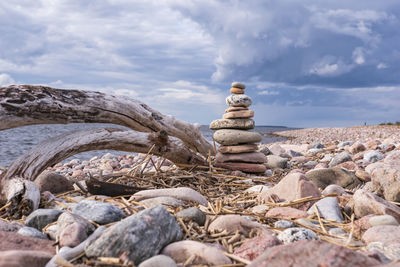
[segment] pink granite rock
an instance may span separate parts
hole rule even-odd
[[[238,153],[232,154],[225,154],[218,152],[217,153],[215,158],[218,163],[231,162],[235,162],[256,163],[262,163],[266,162],[266,157],[263,153],[259,152]]]
[[[321,241],[298,241],[285,245],[275,246],[268,249],[251,263],[248,267],[276,267],[285,266],[308,267],[328,266],[333,267],[345,266],[360,267],[380,265],[380,262],[353,250],[327,242]]]
[[[281,200],[290,201],[295,200],[309,196],[317,197],[322,196],[317,186],[311,181],[303,174],[299,173],[292,173],[285,176],[281,181],[268,191],[260,193],[259,198],[266,201],[271,194],[276,194]],[[296,207],[302,210],[308,209],[315,201],[311,201],[303,203]]]
[[[218,151],[222,153],[232,153],[230,154],[238,153],[253,152],[258,150],[258,145],[256,144],[247,144],[245,145],[227,146],[220,146],[218,147]]]
[[[355,154],[366,150],[366,148],[363,144],[359,142],[355,142],[354,144],[349,147],[349,151],[350,153]]]
[[[242,110],[238,111],[233,111],[223,114],[223,119],[230,119],[245,118],[249,118],[254,117],[254,111],[252,110]]]
[[[355,192],[353,196],[354,204],[354,212],[357,218],[361,218],[362,217],[370,214],[381,215],[387,214],[393,216],[400,223],[400,207],[399,207],[372,193],[366,191],[362,189],[360,189]]]
[[[346,161],[348,162],[344,162],[337,165],[334,167],[344,168],[348,170],[354,171],[359,169],[359,168],[356,163],[355,163],[352,161]]]
[[[256,258],[264,252],[267,248],[282,244],[281,243],[281,242],[277,237],[270,233],[265,233],[261,235],[245,241],[241,246],[236,249],[235,248],[234,254],[240,257],[251,261],[252,260]]]
[[[222,251],[212,246],[201,243],[196,241],[188,240],[184,240],[169,244],[163,249],[161,253],[170,257],[177,263],[183,263],[191,257],[194,256],[193,264],[214,266],[219,265],[230,264],[231,260],[226,256],[224,255]]]
[[[222,215],[217,217],[214,221],[211,222],[208,228],[209,232],[221,232],[225,230],[229,232],[234,232],[238,231],[246,235],[248,235],[251,230],[254,229],[262,231],[267,231],[265,226],[244,216],[236,215]]]
[[[268,217],[278,218],[283,219],[293,219],[304,218],[308,216],[307,212],[302,210],[297,209],[290,207],[275,207],[277,208],[273,208],[268,211],[265,216]]]
[[[22,267],[26,266],[33,267],[42,267],[46,265],[50,261],[54,254],[47,252],[42,251],[20,250],[7,250],[0,252],[0,267]]]
[[[244,171],[242,172],[251,173],[264,173],[266,170],[267,169],[265,165],[261,164],[245,163],[239,163],[241,162],[233,163],[221,163],[217,162],[213,165],[216,167],[227,168],[225,169]]]
[[[372,184],[376,187],[381,189],[386,200],[396,202],[400,202],[400,168],[398,169],[386,167],[378,168],[373,170],[371,174],[371,178]]]
[[[386,245],[393,244],[400,244],[400,226],[388,225],[379,225],[369,228],[362,236],[362,240],[366,243],[377,242],[381,242],[385,244]]]

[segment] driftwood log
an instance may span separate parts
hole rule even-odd
[[[202,135],[198,126],[178,120],[170,116],[166,116],[138,101],[124,97],[113,96],[97,92],[74,90],[64,90],[41,86],[19,85],[13,85],[0,88],[0,130],[35,124],[74,123],[112,123],[128,127],[136,131],[111,128],[95,129],[71,132],[47,140],[32,149],[12,163],[0,176],[0,203],[8,203],[8,211],[10,215],[28,214],[39,206],[40,193],[32,181],[45,169],[75,154],[92,150],[108,149],[134,152],[147,153],[151,148],[151,153],[157,155],[165,157],[175,163],[198,165],[205,165],[205,160],[201,155],[206,156],[210,151],[214,153],[212,146]]]
[[[91,123],[105,123],[118,124],[140,132],[157,132],[162,130],[166,131],[168,135],[176,137],[182,140],[188,147],[206,157],[211,149],[213,153],[213,147],[202,135],[200,131],[200,126],[181,121],[171,116],[165,115],[151,108],[147,105],[139,101],[123,96],[115,96],[93,91],[55,89],[49,87],[25,85],[11,85],[9,86],[0,88],[0,130],[9,129],[26,125],[41,124]]]

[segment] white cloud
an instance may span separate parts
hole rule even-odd
[[[13,84],[15,83],[15,80],[9,75],[5,73],[1,73],[0,76],[0,86],[3,86]]]
[[[268,90],[265,90],[258,92],[258,95],[278,95],[281,93],[278,91],[272,91]]]
[[[377,69],[384,69],[388,68],[387,64],[383,63],[379,63],[377,66]]]

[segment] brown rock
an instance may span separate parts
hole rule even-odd
[[[264,231],[268,231],[265,226],[257,222],[251,220],[244,216],[236,215],[222,215],[217,217],[214,221],[210,223],[208,230],[211,232],[222,232],[225,230],[232,233],[238,231],[244,235],[248,235],[252,229]]]
[[[387,167],[377,168],[372,171],[371,175],[371,179],[372,183],[375,187],[380,188],[383,192],[385,199],[389,201],[400,202],[400,169],[391,168]]]
[[[218,147],[218,151],[222,153],[229,153],[231,154],[238,153],[253,152],[258,150],[258,145],[256,144],[247,144],[245,145],[227,146],[220,146]]]
[[[247,110],[249,109],[246,107],[242,107],[238,106],[240,107],[229,107],[229,108],[225,110],[225,114],[226,113],[234,111]]]
[[[0,231],[0,251],[13,250],[22,250],[37,251],[41,251],[49,253],[55,255],[55,248],[53,245],[53,241],[42,239],[31,237],[23,236],[13,232],[8,232]]]
[[[356,177],[365,182],[367,182],[371,181],[371,176],[368,172],[361,170],[357,170],[355,173]]]
[[[289,207],[275,207],[277,208],[273,208],[268,211],[265,216],[268,217],[284,219],[295,219],[304,218],[308,216],[307,212],[305,211]]]
[[[353,171],[358,170],[359,168],[356,163],[355,163],[352,161],[346,161],[348,162],[344,162],[337,165],[334,167],[343,168],[344,168],[348,170]]]
[[[360,189],[355,192],[353,196],[354,204],[354,212],[357,218],[361,218],[362,217],[370,214],[381,215],[387,214],[393,216],[400,224],[400,207],[399,207],[372,193],[366,191],[362,189]]]
[[[215,159],[216,161],[221,163],[226,162],[237,162],[258,163],[262,163],[266,162],[266,157],[263,153],[259,152],[236,153],[234,154],[225,154],[218,152],[217,153]]]
[[[191,264],[199,265],[203,265],[203,264],[211,266],[222,265],[231,263],[231,261],[228,257],[224,255],[222,251],[212,246],[207,245],[196,241],[188,240],[184,240],[169,244],[163,249],[161,253],[170,257],[177,263],[183,263],[191,257],[195,257]]]
[[[266,170],[266,166],[262,164],[242,163],[239,162],[235,163],[221,163],[217,162],[213,165],[216,167],[224,168],[232,170],[237,170],[242,171],[248,173],[264,173]]]
[[[350,146],[349,151],[350,153],[355,154],[366,150],[366,148],[363,144],[359,142],[355,142],[354,144]]]
[[[223,114],[223,119],[232,119],[245,118],[249,118],[254,117],[254,111],[252,110],[244,110],[240,111],[234,111]]]
[[[371,141],[367,141],[365,144],[365,146],[368,148],[366,149],[373,150],[377,149],[378,145],[379,145],[382,143],[378,140],[369,140]]]
[[[237,87],[232,87],[231,89],[230,87],[230,92],[233,94],[243,94],[245,93],[244,89],[236,88]]]
[[[20,250],[8,250],[6,251],[0,251],[0,267],[22,267],[26,266],[33,267],[42,267],[46,265],[50,261],[54,254],[47,252],[42,251]]]
[[[368,244],[368,243],[375,242],[381,242],[385,244],[385,245],[394,244],[400,244],[400,226],[388,225],[379,225],[369,228],[362,236],[362,241],[363,241]]]
[[[270,233],[265,233],[261,235],[245,241],[241,246],[236,249],[235,248],[234,255],[235,255],[248,260],[253,260],[263,253],[267,248],[282,244],[281,243],[281,242],[277,237]]]
[[[397,151],[393,151],[389,153],[388,153],[384,160],[384,162],[385,166],[395,168],[399,168],[400,170],[400,150],[395,150]]]
[[[380,262],[353,250],[327,242],[314,240],[312,241],[299,241],[285,245],[276,246],[269,248],[260,256],[253,261],[248,267],[278,267],[285,266],[308,267],[318,267],[325,266],[336,267],[343,266],[362,267],[379,265]]]
[[[319,188],[323,189],[327,186],[331,184],[336,184],[343,187],[343,188],[352,189],[356,187],[361,184],[361,181],[356,177],[354,173],[345,169],[336,167],[324,169],[315,169],[311,170],[306,173],[307,178],[313,181]]]
[[[354,221],[354,225],[353,236],[359,239],[360,239],[365,232],[366,231],[370,228],[372,227],[368,220],[376,215],[371,214]],[[350,224],[345,227],[345,230],[348,232],[352,231],[351,230],[351,224]]]
[[[246,87],[244,83],[238,82],[234,82],[230,85],[235,88],[245,89]]]
[[[61,231],[59,238],[60,247],[68,246],[69,247],[74,247],[78,245],[83,241],[87,239],[88,235],[87,234],[86,228],[81,224],[77,223],[72,223],[67,226],[63,229]]]
[[[56,194],[68,191],[73,190],[73,183],[66,178],[66,177],[55,172],[47,171],[43,171],[34,181],[40,191],[40,192],[49,191],[54,194]]]
[[[309,196],[317,197],[321,196],[320,192],[317,186],[311,181],[303,174],[299,173],[292,173],[287,175],[277,184],[272,188],[266,192],[262,192],[259,196],[262,200],[267,200],[271,193],[277,195],[281,199],[286,201],[290,201],[295,200]],[[297,208],[304,210],[309,208],[315,201],[311,201],[300,204]]]

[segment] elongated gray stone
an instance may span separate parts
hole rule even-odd
[[[252,103],[252,101],[250,97],[244,94],[234,94],[236,95],[231,95],[226,98],[226,101],[227,105],[234,107],[239,106],[247,107],[251,105]]]
[[[99,224],[106,224],[117,221],[121,220],[125,215],[123,211],[117,207],[111,204],[93,200],[86,199],[81,201],[72,209],[72,213],[75,213],[88,220],[91,220]]]
[[[16,232],[19,234],[25,236],[31,237],[44,239],[48,239],[47,236],[40,231],[35,228],[31,227],[22,227]]]
[[[222,145],[235,145],[247,143],[254,143],[262,141],[262,137],[259,133],[255,132],[241,130],[229,129],[222,129],[216,131],[213,136],[214,140],[218,143]]]
[[[219,119],[211,122],[210,127],[210,129],[214,130],[225,129],[252,129],[256,126],[254,120],[250,119]]]
[[[128,217],[112,226],[95,241],[85,249],[86,255],[90,257],[94,256],[99,257],[114,257],[118,258],[123,254],[137,265],[143,261],[155,255],[159,254],[162,248],[171,243],[182,239],[182,232],[179,225],[174,217],[162,206],[155,206]]]
[[[29,227],[33,227],[41,231],[44,227],[50,223],[55,222],[58,218],[63,212],[64,211],[53,209],[37,209],[28,216],[25,221],[25,225]]]
[[[337,197],[327,197],[320,200],[315,203],[321,216],[322,217],[328,220],[332,220],[337,222],[341,224],[343,220],[343,216],[340,210],[338,202],[336,198]],[[316,212],[315,210],[315,206],[313,206],[309,209],[308,213],[311,214]]]

